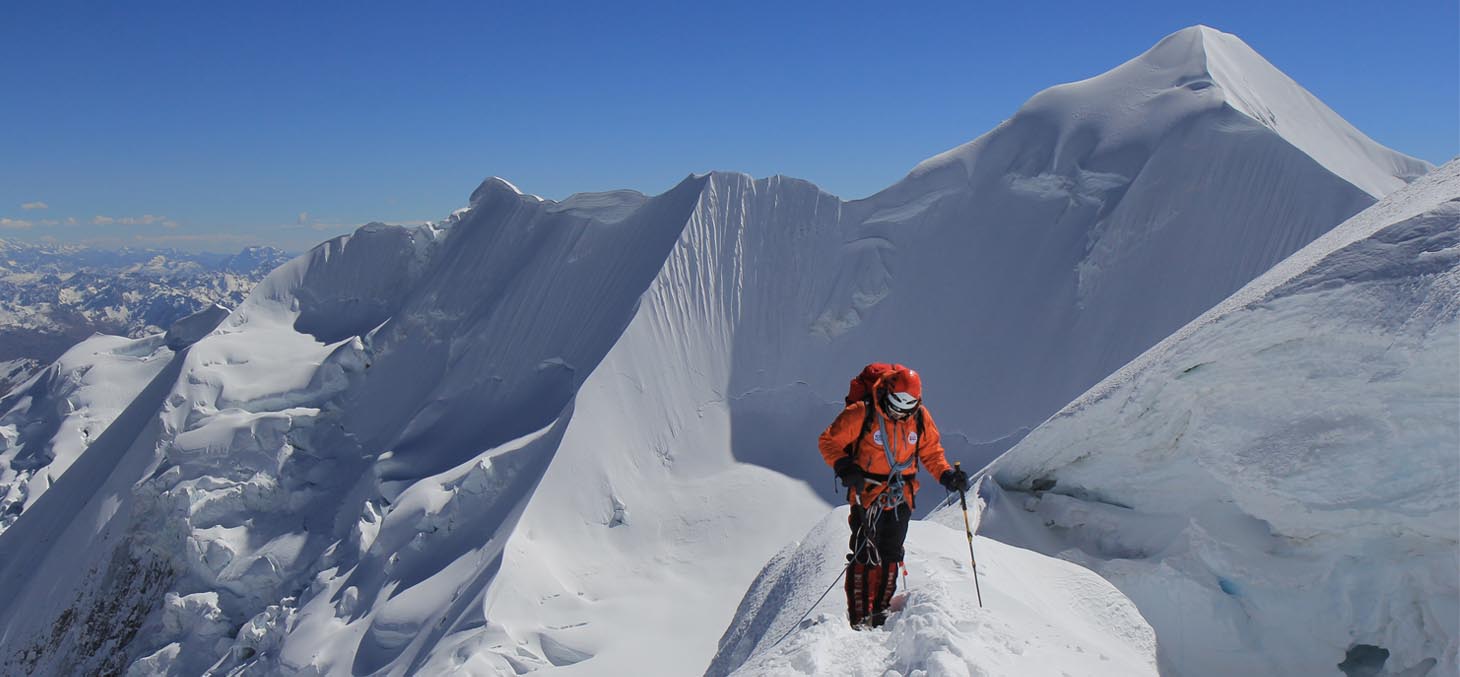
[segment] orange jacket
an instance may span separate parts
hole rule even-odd
[[[917,489],[916,471],[918,460],[936,479],[952,468],[946,459],[939,431],[926,407],[922,407],[920,413],[923,418],[923,433],[920,440],[917,433],[917,413],[902,420],[895,420],[885,415],[879,406],[873,419],[872,426],[856,449],[851,450],[854,462],[870,476],[884,476],[891,470],[883,444],[883,429],[892,440],[893,456],[899,465],[907,463],[910,458],[917,457],[903,472],[906,482],[906,497],[910,506]],[[826,463],[832,466],[847,454],[848,447],[854,443],[861,431],[867,406],[866,402],[855,402],[844,409],[819,438],[818,447]],[[861,500],[863,507],[869,507],[872,501],[881,491],[884,485],[878,483],[862,493]],[[856,500],[849,491],[849,501]]]

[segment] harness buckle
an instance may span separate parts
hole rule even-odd
[[[874,504],[881,510],[893,510],[906,501],[905,491],[903,482],[889,483],[884,490],[874,498]]]

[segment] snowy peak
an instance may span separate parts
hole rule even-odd
[[[1238,37],[1204,26],[1196,26],[1173,34],[1151,51],[1155,52],[1168,42],[1187,42],[1199,47],[1206,71],[1229,105],[1272,130],[1336,174],[1373,196],[1381,197],[1431,169],[1430,165],[1382,147],[1350,124],[1300,85],[1270,63]]]
[[[471,197],[470,201],[474,203],[498,194],[512,196],[519,196],[523,195],[522,191],[509,181],[499,176],[493,176],[486,179],[476,190]]]
[[[1146,52],[1098,76],[1049,88],[1032,97],[1013,117],[988,135],[928,160],[915,168],[910,179],[961,164],[968,175],[976,173],[972,163],[1001,136],[1047,136],[1056,140],[1051,167],[1013,167],[1026,172],[1072,176],[1093,163],[1125,165],[1129,171],[1139,171],[1138,160],[1176,134],[1187,133],[1194,124],[1228,132],[1271,132],[1327,171],[1377,199],[1434,168],[1427,163],[1383,147],[1362,133],[1236,36],[1200,24],[1168,35]]]
[[[1203,70],[1208,68],[1210,56],[1215,55],[1220,58],[1253,59],[1267,63],[1253,48],[1236,36],[1207,26],[1198,24],[1169,34],[1135,60],[1163,68],[1178,69],[1185,67]]]

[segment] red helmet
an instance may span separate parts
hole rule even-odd
[[[920,377],[916,371],[900,366],[882,379],[882,387],[884,391],[884,403],[887,408],[901,414],[908,414],[915,410],[920,404],[922,397],[922,386]]]

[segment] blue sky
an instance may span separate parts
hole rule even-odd
[[[1119,2],[721,3],[461,3],[430,1],[409,3],[269,2],[6,2],[0,14],[0,237],[228,250],[258,242],[298,249],[371,220],[411,222],[441,218],[463,204],[481,179],[498,174],[545,198],[620,187],[660,193],[690,173],[720,169],[803,177],[844,198],[863,197],[897,180],[918,161],[980,135],[1046,86],[1093,76],[1135,56],[1172,31],[1200,22],[1236,34],[1363,131],[1385,145],[1438,164],[1456,155],[1460,142],[1460,12],[1454,0],[1402,2]]]

